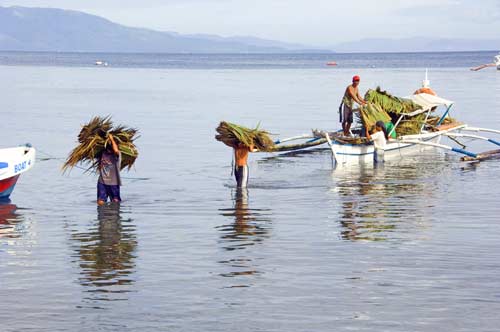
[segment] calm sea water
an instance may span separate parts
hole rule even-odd
[[[50,54],[2,53],[0,57],[1,147],[30,142],[38,149],[40,159],[33,170],[21,176],[10,203],[0,205],[0,331],[438,331],[498,331],[500,303],[500,188],[497,184],[500,167],[498,160],[464,165],[458,156],[430,150],[419,156],[387,163],[383,168],[370,166],[333,168],[329,150],[277,155],[251,154],[249,190],[236,191],[231,174],[231,150],[213,138],[220,119],[253,126],[260,122],[262,127],[282,137],[309,132],[311,128],[334,129],[339,127],[336,110],[341,96],[353,73],[361,75],[361,91],[380,85],[397,95],[408,95],[419,86],[427,66],[432,86],[440,95],[456,102],[452,116],[478,126],[500,128],[500,73],[492,69],[470,73],[468,67],[490,61],[491,53],[372,55],[289,55],[293,64],[286,67],[286,56],[171,56],[171,60],[182,58],[183,65],[164,65],[169,57],[150,55],[112,55],[104,57],[111,65],[105,68],[88,65],[96,56],[63,54],[64,61],[50,59]],[[79,127],[95,115],[109,115],[116,121],[141,129],[140,154],[135,170],[125,174],[122,205],[95,207],[96,177],[75,169],[67,175],[60,172],[62,160],[74,146]],[[322,64],[333,57],[337,62],[341,57],[351,64],[330,69]],[[466,144],[478,152],[495,147]],[[226,66],[225,60],[238,58]]]

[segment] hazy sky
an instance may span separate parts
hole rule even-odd
[[[0,0],[0,5],[5,6],[15,5],[33,7],[52,7],[77,10],[99,15],[121,24],[182,33],[207,33],[225,36],[244,35],[322,46],[329,46],[340,42],[371,38],[403,38],[419,36],[434,37],[499,39],[500,26],[500,0],[368,0],[348,1],[326,0],[37,0]]]

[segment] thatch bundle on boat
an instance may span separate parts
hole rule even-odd
[[[251,129],[241,126],[223,121],[222,121],[216,129],[218,133],[215,137],[216,139],[233,148],[241,144],[242,144],[248,147],[253,147],[261,151],[272,151],[274,147],[274,143],[269,134],[269,133],[263,130],[259,130],[258,125],[255,129]]]
[[[386,122],[391,121],[395,124],[402,114],[408,114],[422,108],[410,99],[400,98],[392,95],[386,91],[381,90],[378,86],[375,90],[368,90],[365,95],[365,99],[369,104],[373,104],[382,109],[390,117],[389,121],[381,118],[377,119]],[[406,116],[399,124],[396,129],[396,133],[398,136],[415,134],[419,133],[427,115],[425,114],[420,114],[410,117]]]
[[[138,151],[134,143],[138,131],[133,128],[128,128],[121,125],[114,127],[110,117],[94,117],[89,123],[83,126],[78,136],[79,145],[72,150],[63,166],[63,170],[76,166],[78,163],[89,164],[88,170],[97,170],[98,164],[98,159],[102,154],[106,147],[111,144],[108,133],[112,135],[121,153],[121,162],[120,169],[127,168],[129,171],[138,156]]]
[[[385,123],[391,121],[391,117],[378,105],[373,103],[369,103],[364,107],[360,108],[360,118],[365,128],[370,128],[374,127],[377,121],[382,121]]]
[[[371,89],[366,92],[365,96],[365,100],[369,103],[373,103],[379,106],[388,113],[398,114],[409,113],[422,108],[410,99],[400,98],[392,95],[386,91],[382,91],[380,87],[378,87],[374,90]]]

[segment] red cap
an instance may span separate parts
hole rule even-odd
[[[360,81],[360,77],[358,75],[354,75],[356,76],[353,76],[352,80],[355,81]]]

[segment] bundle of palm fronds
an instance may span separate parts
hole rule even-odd
[[[400,121],[400,122],[396,129],[397,136],[412,135],[417,134],[421,132],[421,130],[424,125],[426,115],[424,114],[420,114],[410,118],[406,118]]]
[[[437,116],[432,116],[431,118],[430,116],[426,122],[426,123],[432,127],[436,127],[441,117]],[[457,123],[459,122],[455,119],[450,117],[446,117],[442,122],[441,125],[445,125],[453,123]]]
[[[364,128],[372,128],[377,121],[382,121],[385,123],[391,121],[391,117],[378,105],[373,103],[369,103],[365,106],[360,108],[359,113],[359,119],[363,124]]]
[[[391,113],[399,114],[406,113],[410,113],[421,108],[419,105],[415,104],[412,100],[396,97],[392,95],[386,91],[382,91],[380,87],[377,87],[375,91],[371,89],[366,92],[365,96],[365,100],[369,103],[373,103],[381,107],[385,111],[390,114]]]
[[[255,129],[251,129],[234,124],[222,121],[216,129],[218,133],[215,137],[216,139],[233,148],[241,144],[242,144],[248,147],[253,147],[261,151],[272,151],[274,147],[274,143],[269,134],[269,133],[263,130],[259,130],[259,125]]]
[[[400,98],[392,95],[386,91],[381,90],[379,86],[375,90],[368,90],[365,95],[365,99],[368,103],[372,103],[378,106],[388,114],[394,123],[398,120],[401,114],[408,114],[422,108],[410,99]],[[405,119],[399,123],[396,129],[397,136],[416,134],[420,132],[425,120],[426,114],[418,114],[411,117],[405,117]]]
[[[133,128],[128,128],[121,125],[114,127],[110,117],[100,117],[96,116],[87,124],[83,126],[78,136],[79,145],[72,150],[62,168],[64,170],[76,166],[78,163],[89,164],[88,170],[97,170],[98,164],[98,160],[107,146],[111,144],[109,134],[112,135],[122,155],[120,169],[127,168],[129,171],[138,156],[138,151],[134,143],[138,131]]]

